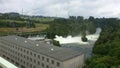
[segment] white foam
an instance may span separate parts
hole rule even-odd
[[[73,43],[85,44],[89,44],[91,42],[84,42],[81,40],[81,36],[77,36],[73,37],[70,35],[66,37],[58,36],[57,35],[54,37],[57,37],[53,40],[56,40],[60,42],[60,44],[64,44]],[[89,41],[93,41],[94,43],[99,37],[100,32],[101,34],[101,28],[97,28],[95,34],[89,35],[86,36]]]

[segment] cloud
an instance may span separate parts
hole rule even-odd
[[[87,17],[91,16],[100,17],[119,17],[120,15],[120,7],[119,9],[120,4],[120,0],[0,0],[0,12],[17,12],[22,13],[22,7],[24,10],[24,14],[33,15],[37,15],[52,16],[67,17],[70,15],[81,16]]]

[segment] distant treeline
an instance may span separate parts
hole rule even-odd
[[[3,27],[8,27],[12,28],[21,27],[27,27],[28,28],[35,27],[35,23],[49,23],[47,22],[54,20],[52,19],[48,19],[51,17],[46,18],[48,17],[38,16],[33,16],[19,15],[21,14],[14,12],[10,12],[12,13],[0,13],[0,28]]]
[[[84,19],[84,17],[80,16],[71,16],[67,19],[63,18],[51,17],[47,17],[35,16],[31,16],[21,15],[18,13],[17,13],[11,12],[13,13],[8,13],[0,14],[0,27],[9,27],[11,28],[24,27],[30,28],[33,27],[35,28],[35,23],[39,23],[48,24],[51,26],[46,30],[42,32],[46,32],[47,34],[47,38],[53,38],[56,36],[54,35],[59,35],[64,36],[71,35],[76,36],[74,35],[84,34],[86,31],[91,34],[95,32],[97,25],[94,21],[94,17],[90,17],[89,19]]]
[[[50,23],[50,28],[49,28],[46,30],[47,34],[48,39],[49,38],[53,38],[56,36],[54,35],[66,36],[70,35],[74,36],[78,35],[82,34],[81,35],[85,32],[88,31],[89,34],[91,34],[95,33],[97,25],[98,24],[94,22],[94,17],[90,17],[89,19],[84,19],[84,17],[80,16],[75,17],[77,16],[71,16],[67,19],[63,18],[55,19],[54,21]]]

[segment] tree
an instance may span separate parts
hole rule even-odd
[[[94,21],[94,17],[92,16],[90,16],[88,20],[90,21]]]
[[[81,38],[83,42],[87,42],[88,40],[86,36],[86,33],[84,31]]]
[[[98,63],[98,64],[93,67],[95,68],[107,68],[107,66],[103,63]]]
[[[52,43],[53,41],[53,45],[60,47],[62,46],[60,45],[59,41],[53,40]]]

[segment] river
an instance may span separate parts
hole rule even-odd
[[[80,34],[79,36],[74,36],[76,37],[69,36],[65,38],[66,37],[58,36],[56,34],[56,36],[55,40],[59,41],[63,48],[70,48],[74,50],[76,50],[83,53],[85,56],[85,58],[88,58],[92,56],[92,50],[95,43],[99,37],[102,30],[101,28],[97,28],[95,34],[88,35],[86,36],[88,40],[88,42],[82,42]]]

